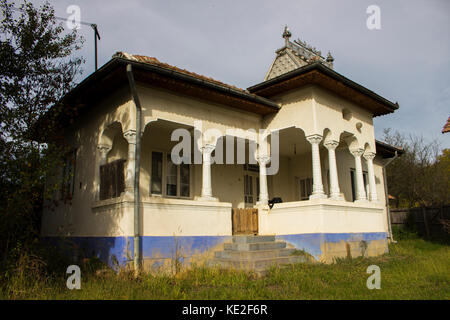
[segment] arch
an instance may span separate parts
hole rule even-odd
[[[346,143],[349,149],[350,150],[354,150],[361,149],[360,144],[357,137],[353,134],[345,131],[340,134],[340,141],[342,141]]]
[[[122,125],[119,121],[115,121],[106,126],[106,127],[102,132],[99,138],[99,142],[98,145],[100,145],[105,146],[110,148],[113,146],[113,142],[115,137],[118,133],[122,133]]]

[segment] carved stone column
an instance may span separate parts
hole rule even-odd
[[[127,130],[123,135],[128,142],[128,156],[126,168],[125,185],[125,193],[130,196],[134,198],[134,183],[135,165],[135,161],[136,157],[135,153],[136,137],[136,130]]]
[[[100,173],[100,166],[101,166],[107,163],[107,156],[109,152],[112,148],[112,146],[106,145],[99,145],[98,144],[97,149],[99,156],[99,161],[96,167],[95,173],[97,182],[95,192],[95,198],[97,201],[100,200],[100,184],[101,180]]]
[[[329,165],[330,175],[330,199],[337,200],[343,200],[343,197],[341,195],[338,179],[337,165],[336,160],[335,150],[339,144],[339,142],[337,141],[331,140],[333,141],[328,141],[324,143],[325,146],[328,150]]]
[[[265,205],[267,205],[269,200],[267,182],[267,170],[266,166],[269,162],[271,157],[267,156],[258,156],[257,160],[259,164],[259,187],[260,191],[258,204]]]
[[[313,182],[313,190],[310,199],[322,198],[326,198],[326,195],[324,193],[323,188],[320,159],[319,144],[322,140],[322,136],[315,134],[316,135],[311,135],[305,138],[311,143],[312,149],[312,160]]]
[[[355,159],[355,163],[356,187],[356,201],[361,202],[367,201],[366,192],[365,192],[363,175],[361,161],[361,157],[365,150],[361,149],[354,149],[356,150],[351,150],[351,152]]]
[[[375,158],[376,154],[372,152],[364,154],[364,158],[366,159],[368,169],[369,189],[369,200],[373,202],[377,202],[378,198],[376,188],[376,184],[374,171],[373,164],[373,159]]]
[[[217,201],[217,199],[213,197],[212,193],[211,170],[211,163],[212,165],[211,155],[215,148],[215,145],[211,144],[207,144],[202,147],[202,183],[201,196],[200,200],[213,201]]]

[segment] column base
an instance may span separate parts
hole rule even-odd
[[[315,193],[317,194],[312,194],[309,198],[310,200],[315,199],[326,199],[327,197],[328,196],[324,193]]]
[[[198,201],[210,201],[217,202],[219,201],[218,198],[217,198],[210,196],[202,196],[198,197],[198,196],[193,198],[195,199],[193,200]]]
[[[345,200],[343,196],[341,195],[331,195],[329,198],[329,199],[337,201],[343,201]]]
[[[358,199],[353,202],[357,203],[366,203],[370,202],[366,199]]]

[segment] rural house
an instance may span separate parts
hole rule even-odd
[[[220,250],[238,234],[257,234],[278,243],[307,252],[317,261],[330,262],[336,257],[355,256],[375,256],[387,252],[390,227],[386,196],[386,182],[382,167],[401,150],[375,140],[373,118],[393,113],[399,106],[332,70],[334,58],[329,54],[325,57],[317,50],[299,40],[291,41],[291,34],[286,27],[283,34],[284,46],[276,51],[276,56],[263,81],[244,90],[161,62],[155,58],[118,52],[104,65],[84,80],[62,99],[62,105],[78,113],[73,123],[61,116],[59,121],[65,125],[64,135],[73,149],[64,168],[59,168],[62,177],[69,177],[68,183],[54,199],[70,197],[71,201],[58,205],[55,211],[44,209],[42,221],[42,236],[55,240],[63,238],[110,264],[124,265],[137,257],[147,266],[159,265],[173,258],[174,252],[180,249],[184,258],[205,255]]]

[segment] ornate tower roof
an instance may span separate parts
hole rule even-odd
[[[334,59],[329,51],[326,58],[322,56],[320,51],[304,42],[299,39],[290,42],[291,33],[288,27],[286,25],[282,36],[285,40],[285,45],[276,51],[276,56],[264,79],[265,81],[313,62],[320,62],[333,70],[333,63]]]

